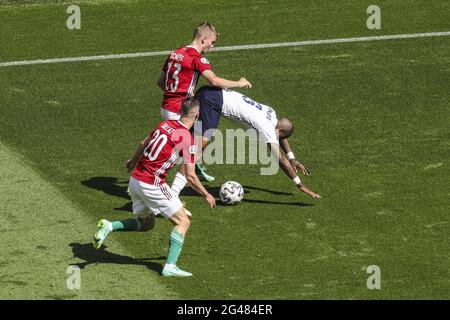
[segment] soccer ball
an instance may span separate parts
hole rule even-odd
[[[219,195],[221,200],[224,204],[236,204],[240,202],[243,198],[244,194],[244,190],[242,186],[237,182],[233,181],[226,181],[221,187]]]

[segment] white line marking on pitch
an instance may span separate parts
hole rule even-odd
[[[360,37],[317,40],[313,40],[294,42],[272,43],[266,44],[244,45],[231,46],[214,48],[215,49],[210,50],[214,52],[223,51],[246,50],[255,49],[288,47],[327,44],[348,43],[401,39],[408,39],[434,37],[450,36],[450,31],[446,31],[444,32],[418,33],[377,36]],[[136,58],[141,57],[164,56],[170,54],[172,51],[157,51],[155,52],[143,52],[139,53],[117,54],[106,55],[86,56],[63,58],[44,59],[6,62],[0,63],[0,67],[27,65],[46,64],[68,62],[106,60],[117,59]]]

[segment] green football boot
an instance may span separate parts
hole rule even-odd
[[[215,180],[215,177],[212,176],[207,174],[205,171],[206,170],[206,166],[203,166],[203,167],[198,164],[196,164],[196,171],[195,169],[197,176],[198,176],[200,181],[202,181],[211,182]]]
[[[113,230],[111,222],[105,219],[101,219],[100,221],[99,219],[97,226],[98,226],[98,230],[95,234],[93,242],[93,246],[97,249],[101,248],[101,247],[107,236]]]
[[[184,277],[188,277],[193,275],[192,273],[184,271],[180,269],[175,265],[171,264],[166,264],[163,269],[162,272],[162,276],[167,277],[173,276]]]

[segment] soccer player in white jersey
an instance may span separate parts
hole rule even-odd
[[[275,110],[267,105],[261,104],[238,92],[227,89],[223,89],[206,86],[199,89],[195,96],[200,102],[200,119],[202,121],[203,149],[209,142],[215,129],[217,129],[219,122],[221,116],[228,117],[245,125],[252,127],[258,131],[261,138],[267,143],[271,150],[273,155],[279,162],[280,166],[286,175],[290,177],[301,191],[316,199],[320,199],[321,196],[312,191],[302,183],[297,174],[299,170],[305,175],[309,175],[308,170],[295,158],[288,139],[293,133],[294,127],[291,121],[286,118],[277,119]],[[280,152],[280,146],[284,153]]]

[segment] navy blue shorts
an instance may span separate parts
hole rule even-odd
[[[199,120],[202,121],[202,135],[210,140],[214,134],[214,130],[218,128],[220,118],[222,113],[223,99],[222,89],[206,86],[205,86],[196,91],[195,98],[199,100],[200,104],[200,113]]]

